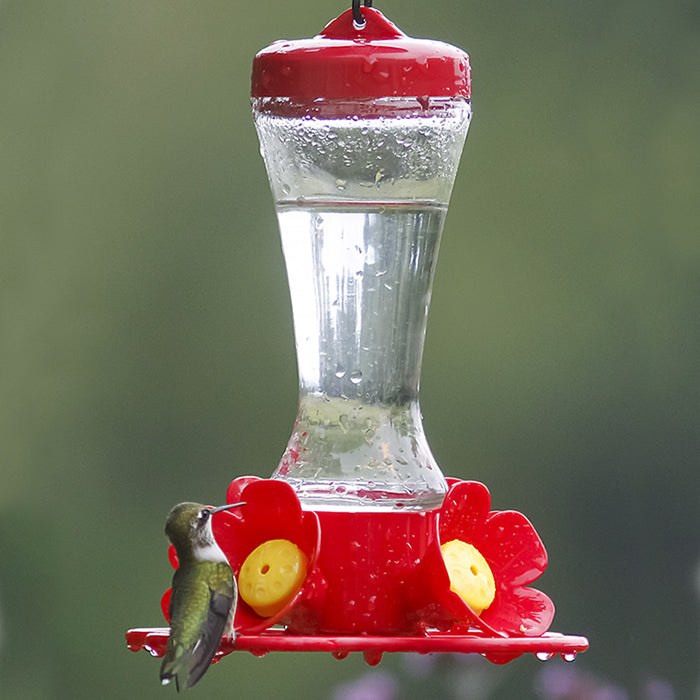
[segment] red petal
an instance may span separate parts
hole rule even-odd
[[[482,621],[497,630],[505,632],[510,635],[521,636],[539,636],[546,632],[552,621],[554,614],[554,605],[547,595],[533,588],[517,588],[508,590],[504,595],[499,590],[492,605],[481,614]]]
[[[310,511],[304,513],[300,529],[293,541],[302,549],[309,559],[309,564],[316,562],[320,551],[321,543],[321,530],[318,515],[314,512]]]
[[[169,610],[170,603],[172,592],[172,588],[168,588],[164,594],[161,599],[161,608],[162,612],[168,623],[170,623]]]
[[[468,542],[481,550],[480,544],[483,536],[483,525],[489,513],[490,505],[490,495],[488,489],[481,482],[469,481],[456,482],[450,489],[440,510],[439,521],[440,542],[445,543],[457,538]]]
[[[271,539],[288,539],[294,542],[298,537],[302,519],[302,511],[297,495],[291,486],[285,482],[273,480],[260,480],[249,483],[241,493],[241,499],[247,503],[240,508],[247,527],[259,544]]]
[[[256,546],[251,541],[243,515],[235,515],[227,511],[223,511],[213,516],[212,521],[212,530],[216,541],[225,554],[233,570],[237,574],[244,560]],[[245,506],[235,509],[240,512]]]
[[[499,588],[504,586],[513,587],[521,586],[532,582],[542,574],[547,564],[547,554],[542,542],[530,521],[521,513],[514,511],[491,512],[484,526],[485,535],[479,549],[491,568]]]
[[[255,476],[242,476],[244,477],[239,477],[232,481],[227,491],[226,503],[231,504],[242,501],[241,495],[244,488],[250,483],[263,480],[259,477]]]

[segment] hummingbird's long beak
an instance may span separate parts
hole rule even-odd
[[[246,505],[246,502],[239,502],[237,503],[224,505],[210,509],[212,514],[222,511],[241,506]]]

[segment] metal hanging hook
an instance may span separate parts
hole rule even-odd
[[[365,19],[360,9],[360,0],[352,0],[353,19],[356,25],[361,26],[365,25]],[[364,6],[371,8],[373,0],[364,0]]]

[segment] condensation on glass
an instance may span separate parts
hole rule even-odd
[[[446,491],[446,482],[432,454],[423,429],[419,404],[419,379],[433,276],[447,207],[471,115],[470,102],[461,98],[391,98],[358,100],[319,100],[298,103],[288,98],[253,98],[254,118],[276,206],[292,301],[300,388],[298,413],[290,441],[273,476],[293,485],[306,509],[322,510],[369,508],[377,510],[423,510],[439,506]]]

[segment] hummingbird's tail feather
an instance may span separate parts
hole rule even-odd
[[[177,692],[180,692],[180,687],[178,677],[179,676],[175,675],[171,677],[169,676],[165,676],[161,675],[161,684],[164,686],[170,684],[171,681],[174,677]]]
[[[191,650],[180,644],[170,644],[167,650],[160,669],[160,679],[162,685],[168,685],[174,679],[177,692],[193,685],[189,681],[191,668],[194,662],[194,656]]]
[[[215,655],[219,648],[226,625],[229,616],[235,612],[236,603],[235,592],[233,597],[219,593],[211,592],[209,614],[205,628],[200,639],[192,650],[192,665],[190,666],[187,687],[192,687],[198,682],[210,666]]]

